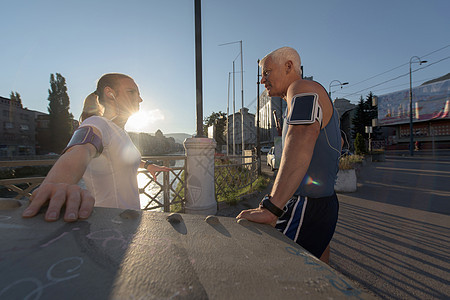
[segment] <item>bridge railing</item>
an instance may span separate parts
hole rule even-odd
[[[164,156],[143,156],[142,159],[155,161],[159,164],[172,168],[170,172],[158,172],[155,180],[148,171],[141,169],[138,170],[138,183],[141,205],[142,210],[153,210],[158,209],[168,212],[175,207],[179,210],[184,211],[184,206],[186,201],[187,187],[186,180],[187,176],[186,171],[186,155],[168,155]],[[216,156],[215,163],[215,186],[216,200],[218,196],[225,196],[229,193],[252,185],[257,177],[257,162],[256,157],[252,155],[246,156]],[[0,179],[0,193],[2,189],[4,191],[0,197],[5,197],[18,199],[29,198],[33,190],[39,186],[45,178],[45,176],[32,176],[28,177]],[[55,163],[57,159],[42,159],[40,160],[26,160],[0,161],[0,170],[11,169],[28,166],[51,166]]]
[[[157,176],[156,181],[147,170],[138,170],[138,178],[139,192],[141,196],[141,208],[145,210],[162,209],[166,212],[171,211],[171,206],[176,206],[183,211],[186,199],[185,194],[186,196],[186,156],[182,155],[176,156],[169,155],[165,156],[143,156],[141,159],[155,161],[164,166],[172,168],[172,170],[168,172],[162,172],[162,182],[158,180],[161,176]],[[148,198],[148,202],[143,205],[143,197]]]

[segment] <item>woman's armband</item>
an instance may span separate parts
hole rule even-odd
[[[86,126],[77,129],[74,133],[71,139],[66,147],[62,152],[63,155],[69,148],[70,148],[76,145],[81,145],[89,143],[93,145],[96,149],[96,155],[93,157],[97,157],[102,153],[103,149],[103,146],[102,141],[100,137],[94,133],[92,127]]]

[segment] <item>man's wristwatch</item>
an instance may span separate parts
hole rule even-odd
[[[147,160],[144,165],[144,168],[147,169],[147,168],[150,164],[154,164],[154,162],[149,160]]]
[[[262,200],[260,203],[260,207],[267,209],[269,211],[279,218],[283,215],[285,211],[281,209],[275,205],[270,201],[271,197],[270,195],[266,195]]]

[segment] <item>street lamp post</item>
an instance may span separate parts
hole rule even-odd
[[[244,109],[244,100],[243,79],[243,71],[244,73],[243,66],[243,53],[242,40],[238,41],[232,42],[218,45],[221,46],[233,44],[240,43],[240,50],[241,70],[241,143],[242,143],[241,147],[242,151],[242,155],[244,155],[245,144],[244,143],[244,118],[243,113]],[[234,117],[233,119],[233,125],[234,125]],[[234,66],[234,62],[233,60],[233,64]],[[233,126],[233,130],[234,130],[234,126]]]
[[[260,91],[259,87],[260,83],[260,79],[261,75],[260,74],[260,70],[259,65],[260,61],[258,58],[257,63],[258,67],[257,76],[257,99],[256,120],[256,139],[257,137],[256,145],[257,165],[258,176],[259,175],[261,175],[261,161],[260,142],[260,117],[259,119],[260,111]]]
[[[334,86],[340,86],[341,88],[345,85],[349,84],[349,82],[345,82],[343,83],[338,80],[334,80],[330,82],[329,89],[329,95],[331,100],[332,98],[332,92],[331,88]],[[334,82],[336,82],[339,84],[332,85]]]
[[[410,156],[414,156],[414,145],[413,126],[413,120],[412,99],[412,70],[411,66],[413,62],[416,62],[420,64],[428,62],[425,60],[422,61],[418,56],[413,56],[410,58],[409,67],[410,83],[409,104],[409,110],[410,136],[409,152]],[[418,61],[413,61],[413,59],[415,59]]]

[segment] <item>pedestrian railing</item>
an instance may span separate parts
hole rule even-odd
[[[16,199],[28,198],[31,196],[31,192],[38,186],[41,184],[45,177],[46,176],[42,176],[18,177],[16,178],[12,176],[19,175],[21,174],[17,174],[16,170],[21,167],[35,167],[35,169],[41,166],[47,167],[49,169],[56,161],[56,159],[42,159],[40,160],[22,160],[4,161],[0,161],[0,170],[2,171],[2,175],[6,176],[11,175],[12,178],[0,179],[0,191],[1,197],[15,198]]]
[[[145,170],[138,170],[138,184],[141,204],[141,208],[145,210],[153,210],[158,209],[168,212],[172,210],[184,211],[187,191],[186,156],[182,155],[175,156],[169,155],[167,156],[145,156],[142,158],[158,162],[156,163],[172,168],[167,172],[158,172],[155,180],[149,172]],[[226,196],[233,192],[252,185],[257,177],[257,161],[255,156],[216,156],[215,161],[215,183],[216,199],[220,196]],[[31,195],[32,191],[40,185],[46,176],[29,176],[25,177],[0,179],[0,197],[20,199],[28,199]],[[47,166],[48,170],[56,161],[56,159],[44,159],[40,160],[28,160],[0,161],[0,171],[12,173],[21,167],[30,167]]]
[[[215,186],[216,200],[220,197],[226,197],[229,195],[233,195],[239,190],[249,186],[251,187],[257,178],[257,159],[255,155],[243,156],[215,156]]]
[[[147,156],[143,157],[144,160],[148,159],[149,160],[159,162],[158,164],[171,168],[173,170],[166,172],[162,172],[162,182],[158,181],[159,176],[157,173],[157,180],[155,181],[151,174],[145,170],[140,170],[138,173],[138,178],[139,192],[141,196],[141,204],[142,209],[147,210],[162,209],[166,212],[171,211],[171,207],[176,207],[176,210],[184,211],[185,198],[186,192],[186,156],[182,155],[178,156]],[[143,205],[143,201],[147,201],[147,203]],[[142,198],[149,198],[144,200]]]

